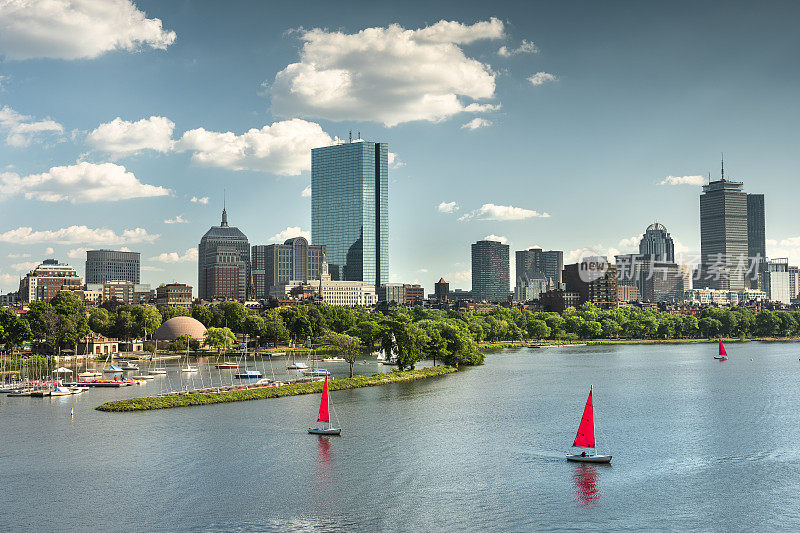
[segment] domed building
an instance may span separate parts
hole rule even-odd
[[[246,299],[251,276],[251,268],[250,247],[247,237],[236,227],[228,226],[227,210],[223,207],[221,225],[211,227],[202,237],[198,247],[198,297],[203,300],[236,300],[241,301]]]
[[[674,243],[672,238],[664,225],[657,222],[648,226],[639,244],[639,254],[645,259],[650,259],[654,261],[673,263],[675,261],[674,254]]]
[[[206,327],[199,321],[189,316],[178,316],[165,321],[156,331],[153,335],[153,339],[157,341],[164,341],[169,342],[183,335],[189,335],[194,339],[202,341],[205,337],[206,331]]]

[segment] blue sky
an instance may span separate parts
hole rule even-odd
[[[182,281],[196,286],[195,246],[210,225],[218,224],[225,189],[230,223],[243,229],[252,244],[271,243],[310,228],[309,148],[360,131],[364,139],[387,142],[396,159],[390,173],[390,274],[393,281],[420,281],[430,292],[439,277],[469,289],[469,243],[492,234],[508,240],[512,251],[534,246],[564,250],[568,257],[587,247],[605,254],[628,250],[654,219],[665,224],[687,257],[699,249],[698,182],[709,172],[718,177],[720,152],[724,151],[728,176],[744,181],[746,191],[766,194],[768,254],[800,262],[800,230],[795,218],[800,80],[800,38],[795,27],[800,7],[791,3],[635,2],[404,2],[402,6],[307,2],[180,2],[60,0],[26,7],[0,1],[0,290],[15,290],[18,277],[46,257],[56,257],[83,270],[84,248],[127,248],[142,252],[143,282]]]

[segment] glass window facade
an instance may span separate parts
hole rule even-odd
[[[326,258],[332,280],[363,281],[378,287],[388,280],[388,144],[362,141],[312,149],[312,245],[326,245]]]

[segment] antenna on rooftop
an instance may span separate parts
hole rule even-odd
[[[360,131],[358,131],[358,132],[358,138],[360,141],[361,137]]]
[[[349,142],[352,143],[352,132],[350,129],[349,134]]]
[[[724,153],[721,153],[721,180],[724,181],[725,181],[724,167]]]

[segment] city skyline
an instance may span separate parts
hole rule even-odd
[[[212,25],[200,6],[182,7],[141,1],[134,7],[159,22],[130,42],[97,39],[97,47],[67,46],[75,36],[44,11],[30,13],[31,21],[50,21],[58,44],[40,42],[20,29],[12,42],[0,39],[0,189],[7,218],[0,234],[0,289],[17,290],[20,277],[49,256],[74,266],[83,277],[86,248],[141,251],[142,283],[184,282],[198,289],[196,244],[205,229],[218,223],[224,189],[228,191],[227,208],[252,245],[277,243],[310,233],[310,150],[353,135],[390,144],[390,282],[421,282],[429,291],[442,275],[454,288],[470,288],[469,244],[485,237],[501,238],[516,251],[536,246],[563,251],[566,264],[584,247],[607,256],[635,251],[630,230],[658,220],[671,230],[677,254],[699,253],[698,194],[709,170],[717,167],[720,150],[726,151],[726,174],[766,197],[766,255],[800,262],[800,238],[792,221],[796,134],[792,109],[799,73],[790,55],[798,38],[787,27],[797,6],[765,14],[744,3],[722,12],[698,5],[690,15],[643,6],[583,6],[585,20],[574,21],[574,7],[541,5],[536,17],[511,4],[480,8],[452,3],[429,7],[426,16],[395,15],[379,7],[357,13],[322,5],[311,11],[285,6],[265,17],[266,6],[240,4],[217,15]],[[408,43],[418,49],[417,62],[446,51],[441,75],[393,96],[389,91],[399,80],[371,71],[364,55],[326,56],[324,48],[333,38],[360,45],[372,56],[380,52],[373,39]],[[356,85],[348,98],[310,99],[289,90],[301,75],[323,77],[343,65],[371,79],[373,92]],[[401,69],[421,66],[385,50],[379,58]],[[459,66],[470,68],[475,78],[458,83],[447,77]],[[735,37],[745,31],[758,37],[746,45]],[[661,59],[656,67],[642,62],[656,53]],[[604,32],[618,30],[617,39],[609,45]],[[211,48],[205,38],[212,30],[217,38]],[[768,64],[756,60],[765,54],[776,59]],[[438,104],[420,105],[426,95]],[[114,35],[120,28],[98,25]],[[721,82],[736,72],[735,83]]]

